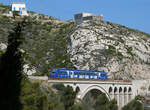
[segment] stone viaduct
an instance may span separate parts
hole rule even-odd
[[[109,100],[113,99],[114,97],[117,101],[117,103],[119,107],[119,109],[125,105],[130,101],[136,97],[134,96],[140,95],[144,95],[150,93],[148,89],[150,85],[150,80],[134,80],[130,81],[118,80],[86,80],[68,79],[63,80],[61,79],[48,79],[48,77],[40,77],[30,76],[28,77],[32,80],[45,80],[48,85],[50,86],[54,84],[61,83],[65,85],[65,86],[69,85],[70,87],[71,85],[75,92],[78,88],[78,93],[76,97],[77,102],[78,101],[83,99],[87,93],[93,90],[97,90],[101,92],[105,93]]]
[[[78,89],[78,91],[79,91],[77,95],[76,100],[82,100],[87,93],[92,90],[98,90],[106,94],[106,95],[110,100],[114,98],[117,100],[117,103],[119,107],[119,109],[125,105],[130,101],[137,95],[141,93],[141,88],[143,84],[144,86],[146,82],[144,81],[137,81],[139,80],[131,81],[100,81],[96,81],[89,80],[91,81],[85,80],[48,80],[49,85],[50,84],[63,83],[66,87],[67,85],[72,86],[75,91]]]

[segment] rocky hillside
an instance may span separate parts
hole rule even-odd
[[[82,69],[101,70],[108,72],[110,78],[121,79],[141,79],[150,78],[150,35],[139,31],[122,26],[121,25],[108,22],[103,22],[99,23],[93,22],[87,22],[77,26],[75,30],[70,37],[71,41],[70,42],[68,53],[70,53],[71,57],[70,58],[76,68]]]
[[[67,52],[67,48],[69,37],[67,37],[67,36],[74,26],[74,22],[69,22],[61,21],[52,17],[46,16],[47,15],[38,14],[33,12],[29,12],[30,16],[26,17],[25,18],[16,16],[15,18],[6,16],[9,7],[1,5],[0,6],[0,10],[4,10],[0,12],[0,48],[4,48],[4,44],[8,45],[7,44],[7,38],[9,34],[9,32],[13,31],[13,29],[17,23],[18,22],[24,19],[25,19],[29,22],[26,26],[24,32],[23,30],[24,44],[20,47],[24,53],[23,55],[24,57],[25,64],[29,64],[24,66],[28,67],[29,66],[28,70],[32,69],[36,70],[36,75],[48,75],[51,68],[72,68],[74,67],[70,61],[69,56]],[[1,49],[0,54],[1,54],[5,51]]]
[[[99,23],[93,22],[86,22],[79,25],[76,25],[72,22],[63,21],[55,19],[55,18],[32,12],[31,11],[29,16],[25,18],[30,22],[27,26],[23,34],[25,41],[21,48],[24,52],[24,59],[25,63],[36,70],[36,75],[42,75],[49,74],[49,70],[53,68],[73,68],[91,70],[103,70],[107,72],[110,78],[119,79],[141,79],[150,78],[150,35],[137,30],[131,29],[121,25],[108,22],[103,22]],[[3,43],[7,45],[7,37],[14,27],[18,21],[24,19],[21,17],[9,17],[5,16],[9,9],[10,8],[6,6],[0,5],[0,43]],[[0,54],[4,53],[0,50]]]

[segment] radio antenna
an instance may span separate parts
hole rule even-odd
[[[40,14],[42,14],[42,5],[40,5]]]

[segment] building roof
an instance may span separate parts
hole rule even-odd
[[[12,4],[26,4],[23,2],[12,2]]]

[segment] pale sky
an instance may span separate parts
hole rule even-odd
[[[150,34],[150,0],[0,0],[0,3],[5,4],[11,4],[11,2],[25,2],[27,5],[27,9],[31,11],[33,11],[51,16],[63,20],[68,20],[73,19],[73,16],[75,13],[86,12],[97,14],[103,14],[104,18],[104,20],[124,25],[128,27],[140,30],[146,32]]]

